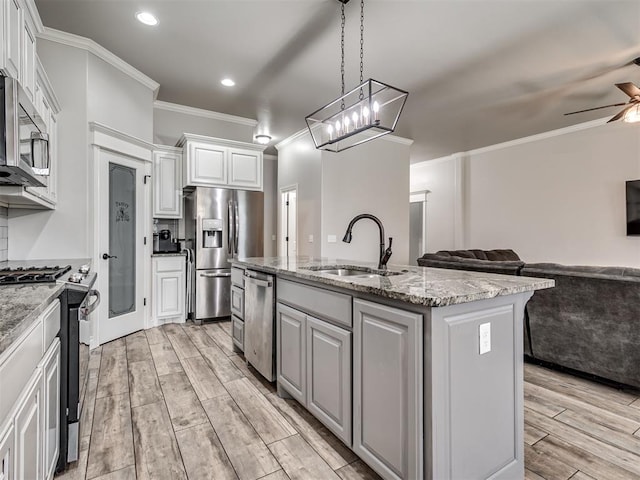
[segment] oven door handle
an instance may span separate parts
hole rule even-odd
[[[84,318],[92,313],[97,308],[100,303],[100,292],[97,290],[92,290],[88,293],[88,297],[95,297],[96,299],[90,304],[84,307],[82,307],[81,312]],[[87,321],[86,319],[82,321]]]

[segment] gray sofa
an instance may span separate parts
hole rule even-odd
[[[525,264],[512,250],[464,250],[460,251],[442,251],[435,254],[426,254],[418,260],[418,265],[441,268],[450,268],[546,278],[553,278],[557,284],[555,288],[537,291],[527,305],[525,315],[525,354],[531,359],[581,372],[615,382],[640,388],[640,269],[615,267],[570,266],[548,263]],[[500,256],[507,259],[498,260]]]

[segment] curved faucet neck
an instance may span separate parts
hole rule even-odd
[[[375,222],[379,228],[380,240],[380,247],[379,256],[378,269],[382,269],[386,268],[386,261],[383,262],[383,258],[385,258],[385,237],[384,228],[381,221],[375,216],[370,214],[360,214],[356,216],[351,220],[349,224],[346,232],[343,241],[350,243],[351,239],[351,234],[353,227],[355,223],[362,219],[369,219]]]

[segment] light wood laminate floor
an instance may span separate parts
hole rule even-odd
[[[198,326],[191,324],[165,326],[133,334],[105,345],[91,353],[88,380],[80,426],[80,454],[78,462],[57,478],[61,480],[129,480],[230,479],[251,480],[376,479],[380,478],[296,402],[279,398],[274,387],[246,365],[243,357],[233,352],[229,321]],[[616,480],[640,478],[640,400],[637,392],[624,392],[536,366],[525,365],[525,441],[526,479]]]

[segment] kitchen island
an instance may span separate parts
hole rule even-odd
[[[385,479],[515,479],[524,477],[523,400],[523,318],[525,305],[535,290],[553,287],[553,280],[406,266],[390,266],[387,271],[376,270],[372,263],[299,257],[295,258],[251,258],[235,260],[233,267],[273,274],[276,278],[276,373],[279,394],[295,398]]]

